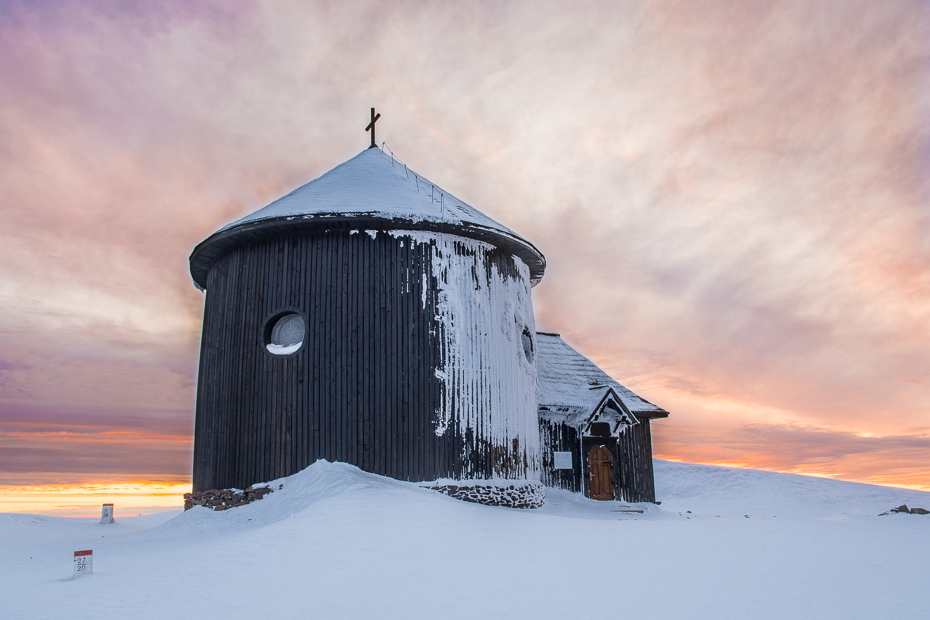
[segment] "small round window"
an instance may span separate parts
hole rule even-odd
[[[533,363],[534,352],[533,351],[533,343],[531,334],[527,328],[524,328],[522,332],[521,337],[524,355],[529,363]]]
[[[303,344],[306,330],[303,318],[298,313],[287,313],[271,319],[265,331],[265,341],[267,350],[271,353],[277,355],[288,355],[298,351]]]

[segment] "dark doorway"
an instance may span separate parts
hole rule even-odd
[[[588,468],[589,495],[592,499],[604,501],[614,499],[613,473],[611,452],[603,445],[597,445],[592,447],[587,456]]]

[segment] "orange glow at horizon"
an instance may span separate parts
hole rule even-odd
[[[177,481],[140,481],[105,481],[66,485],[46,484],[42,485],[0,486],[0,513],[20,513],[50,516],[94,518],[99,516],[102,503],[114,503],[117,517],[183,509],[183,494],[191,491],[191,482]],[[686,463],[742,469],[750,469],[831,479],[839,479],[840,473],[827,471],[817,471],[809,467],[788,469],[771,468],[753,461],[687,460],[673,454],[656,454],[656,458],[673,462]],[[841,480],[905,489],[930,492],[930,486],[921,480],[909,482],[898,479],[888,480],[882,476],[869,476],[862,478],[844,476]]]
[[[912,482],[899,476],[889,476],[879,475],[860,477],[852,476],[838,472],[816,471],[808,467],[802,467],[786,469],[772,468],[759,463],[745,462],[733,462],[714,460],[691,460],[668,454],[656,454],[655,458],[672,462],[685,463],[743,469],[748,469],[791,474],[890,487],[930,492],[930,484],[924,483],[925,475],[916,476]]]
[[[0,512],[36,514],[50,516],[83,517],[99,517],[102,503],[113,503],[117,518],[121,515],[125,516],[170,510],[180,510],[183,506],[183,494],[191,491],[191,483],[179,481],[103,481],[70,485],[47,484],[43,485],[0,486]]]

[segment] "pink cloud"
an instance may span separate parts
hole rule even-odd
[[[412,166],[536,243],[549,258],[549,273],[535,292],[540,325],[564,335],[618,378],[674,412],[656,431],[657,445],[668,455],[729,455],[785,468],[810,458],[795,449],[798,428],[833,429],[807,433],[803,438],[852,472],[902,471],[894,450],[918,450],[928,424],[930,265],[927,158],[930,91],[928,12],[920,2],[780,3],[433,3],[305,4],[237,3],[6,3],[0,9],[0,235],[0,342],[6,367],[0,367],[0,422],[16,407],[99,410],[114,432],[126,427],[119,411],[159,420],[191,420],[202,295],[191,286],[185,263],[192,246],[221,225],[260,206],[363,149],[366,109],[376,104],[385,116],[378,134]],[[45,452],[45,435],[17,435],[18,463],[42,462],[62,472],[72,456]],[[714,429],[731,424],[727,407],[746,409],[737,447]],[[862,432],[895,438],[888,443],[848,438]],[[187,459],[170,444],[157,459]],[[49,422],[68,428],[68,413]]]

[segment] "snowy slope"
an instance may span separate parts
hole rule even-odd
[[[595,502],[552,489],[545,507],[534,512],[466,504],[409,484],[367,474],[347,465],[322,462],[279,482],[284,488],[249,506],[215,514],[199,507],[185,513],[121,519],[117,525],[103,526],[91,520],[0,514],[0,536],[5,551],[0,576],[0,618],[170,617],[289,618],[576,618],[594,615],[651,618],[930,618],[927,559],[930,551],[930,516],[876,514],[902,503],[930,508],[930,494],[795,476],[656,461],[657,484],[662,506],[641,505],[645,513],[624,513],[616,502]],[[94,576],[69,581],[72,551],[94,548]]]
[[[930,493],[805,476],[752,470],[679,463],[655,460],[657,496],[666,510],[690,510],[703,515],[717,514],[738,516],[746,514],[761,517],[788,517],[834,519],[845,516],[875,516],[903,503],[930,509]]]

